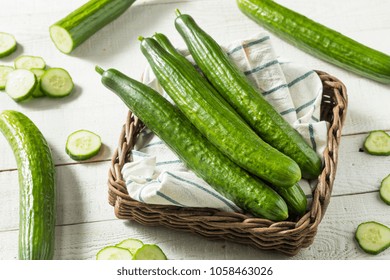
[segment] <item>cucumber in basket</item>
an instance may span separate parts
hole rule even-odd
[[[17,44],[14,36],[8,33],[2,32],[0,32],[0,58],[5,57],[11,54],[16,50],[17,46]]]
[[[370,254],[376,255],[390,247],[390,228],[380,223],[373,221],[368,222],[360,223],[355,233],[355,238],[362,249],[366,252]]]
[[[185,42],[192,56],[204,74],[217,90],[231,105],[264,141],[285,154],[295,161],[299,165],[303,177],[307,179],[314,179],[321,173],[322,167],[322,163],[320,158],[314,150],[310,147],[299,133],[274,109],[272,105],[265,100],[261,94],[250,82],[244,74],[237,67],[213,38],[200,28],[191,16],[183,14],[177,11],[178,16],[175,21],[175,25]]]
[[[208,141],[202,135],[179,110],[153,89],[133,79],[114,69],[104,70],[97,66],[96,71],[102,75],[101,81],[108,88],[118,95],[134,114],[144,122],[146,126],[159,136],[178,156],[196,175],[203,179],[218,192],[234,202],[238,206],[256,216],[278,221],[287,219],[288,215],[287,205],[281,196],[260,180],[253,177],[230,160]]]
[[[153,38],[141,38],[141,51],[147,59],[159,82],[181,111],[202,134],[223,153],[240,166],[248,171],[273,185],[289,188],[301,179],[301,173],[298,165],[291,159],[262,140],[234,111],[228,104],[222,103],[210,88],[208,82],[197,71],[194,67],[191,68],[167,52]]]

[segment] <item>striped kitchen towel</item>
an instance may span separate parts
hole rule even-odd
[[[320,107],[322,95],[322,84],[317,74],[312,70],[304,66],[278,58],[273,50],[268,33],[264,32],[251,38],[235,42],[223,47],[227,54],[245,74],[254,85],[259,89],[259,93],[288,121],[321,156],[326,145],[328,124],[324,121],[320,121]],[[138,139],[133,154],[133,161],[125,164],[122,171],[130,196],[134,199],[145,203],[171,205],[186,207],[208,207],[217,208],[224,211],[241,211],[235,204],[221,195],[186,167],[178,158],[158,137],[148,130],[144,130]],[[143,75],[143,82],[155,89],[172,102],[159,84],[151,69],[147,67]],[[300,184],[310,201],[313,189],[316,185],[316,181],[301,180]],[[194,62],[186,50],[181,51],[189,60]]]

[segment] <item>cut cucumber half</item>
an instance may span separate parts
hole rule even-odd
[[[14,69],[14,68],[10,66],[8,66],[0,65],[0,90],[3,90],[5,87],[7,78],[9,73],[15,70]]]
[[[382,155],[386,156],[390,155],[390,136],[386,132],[381,130],[376,130],[378,131],[371,131],[370,133],[365,140],[364,144],[364,148],[367,153],[374,155]]]
[[[16,40],[15,39],[13,35],[4,32],[0,32],[0,58],[3,57],[7,56],[11,54],[16,50],[17,46]]]
[[[36,56],[24,55],[22,55],[15,59],[14,64],[15,68],[18,69],[25,69],[29,70],[33,68],[39,69],[43,69],[46,67],[46,63],[42,57]]]
[[[137,250],[133,256],[132,260],[167,260],[167,258],[163,251],[162,251],[160,247],[154,244],[145,244]]]
[[[61,68],[51,68],[46,70],[44,74],[42,75],[41,80],[41,89],[45,95],[52,97],[64,97],[69,95],[72,91],[74,87],[73,81],[69,73],[65,69]]]
[[[131,238],[124,240],[114,246],[119,247],[127,249],[133,254],[135,254],[136,251],[144,245],[145,244],[141,241],[137,239]]]
[[[126,249],[114,246],[107,246],[99,251],[96,255],[96,260],[132,260],[132,255],[130,251]]]
[[[383,201],[387,204],[390,205],[390,174],[382,180],[380,188],[380,196]]]
[[[45,72],[46,71],[42,69],[32,68],[30,71],[34,73],[37,79],[38,83],[38,84],[34,92],[33,93],[33,97],[37,98],[38,97],[42,97],[46,95],[42,92],[42,91],[40,87],[41,82],[41,78],[42,76]]]
[[[36,77],[31,71],[24,69],[16,69],[8,74],[7,81],[6,80],[5,90],[8,95],[17,102],[21,102],[30,98],[35,90],[38,82]]]
[[[360,224],[357,229],[355,233],[355,237],[360,247],[367,253],[376,255],[383,251],[389,247],[390,247],[390,228],[384,225],[374,221],[365,222]]]
[[[66,146],[66,153],[73,159],[78,161],[82,160],[86,160],[91,158],[99,153],[101,146],[101,138],[96,134],[90,131],[86,130],[78,130],[69,135],[67,139]]]

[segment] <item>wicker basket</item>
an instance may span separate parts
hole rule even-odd
[[[119,139],[119,144],[112,158],[109,174],[108,186],[109,202],[114,208],[116,218],[132,220],[144,225],[154,226],[161,225],[177,230],[193,232],[210,239],[223,239],[245,244],[249,244],[263,250],[274,250],[282,252],[288,255],[296,255],[301,248],[309,247],[313,242],[319,225],[329,203],[336,172],[338,153],[338,148],[340,141],[341,131],[345,118],[347,106],[347,98],[346,89],[342,82],[326,73],[317,71],[324,87],[321,109],[321,120],[327,120],[330,124],[328,134],[328,143],[324,153],[324,168],[318,179],[318,184],[313,194],[313,199],[310,210],[298,220],[290,221],[275,222],[265,219],[254,217],[248,214],[229,212],[223,212],[219,210],[206,208],[185,208],[174,206],[145,204],[132,199],[128,194],[125,183],[121,174],[121,169],[126,162],[131,161],[131,151],[140,131],[144,126],[130,111],[129,113]]]

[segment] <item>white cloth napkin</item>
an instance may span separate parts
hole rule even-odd
[[[272,104],[279,113],[292,125],[317,152],[321,157],[326,144],[328,124],[324,121],[320,121],[320,107],[322,95],[322,84],[317,74],[307,67],[283,60],[277,57],[272,47],[268,33],[263,32],[253,37],[235,42],[223,47],[228,55],[254,84],[262,93],[265,99]],[[173,152],[158,137],[146,129],[139,138],[133,151],[133,161],[125,164],[122,171],[130,196],[134,199],[149,204],[166,204],[186,207],[208,207],[217,208],[224,211],[242,211],[234,203],[228,200],[218,193],[203,180],[199,178],[183,164]],[[150,67],[145,70],[143,77],[143,82],[155,89],[172,102],[159,84]],[[310,201],[312,192],[317,180],[311,181],[301,180],[300,184]],[[193,61],[186,50],[181,52],[191,61]]]

